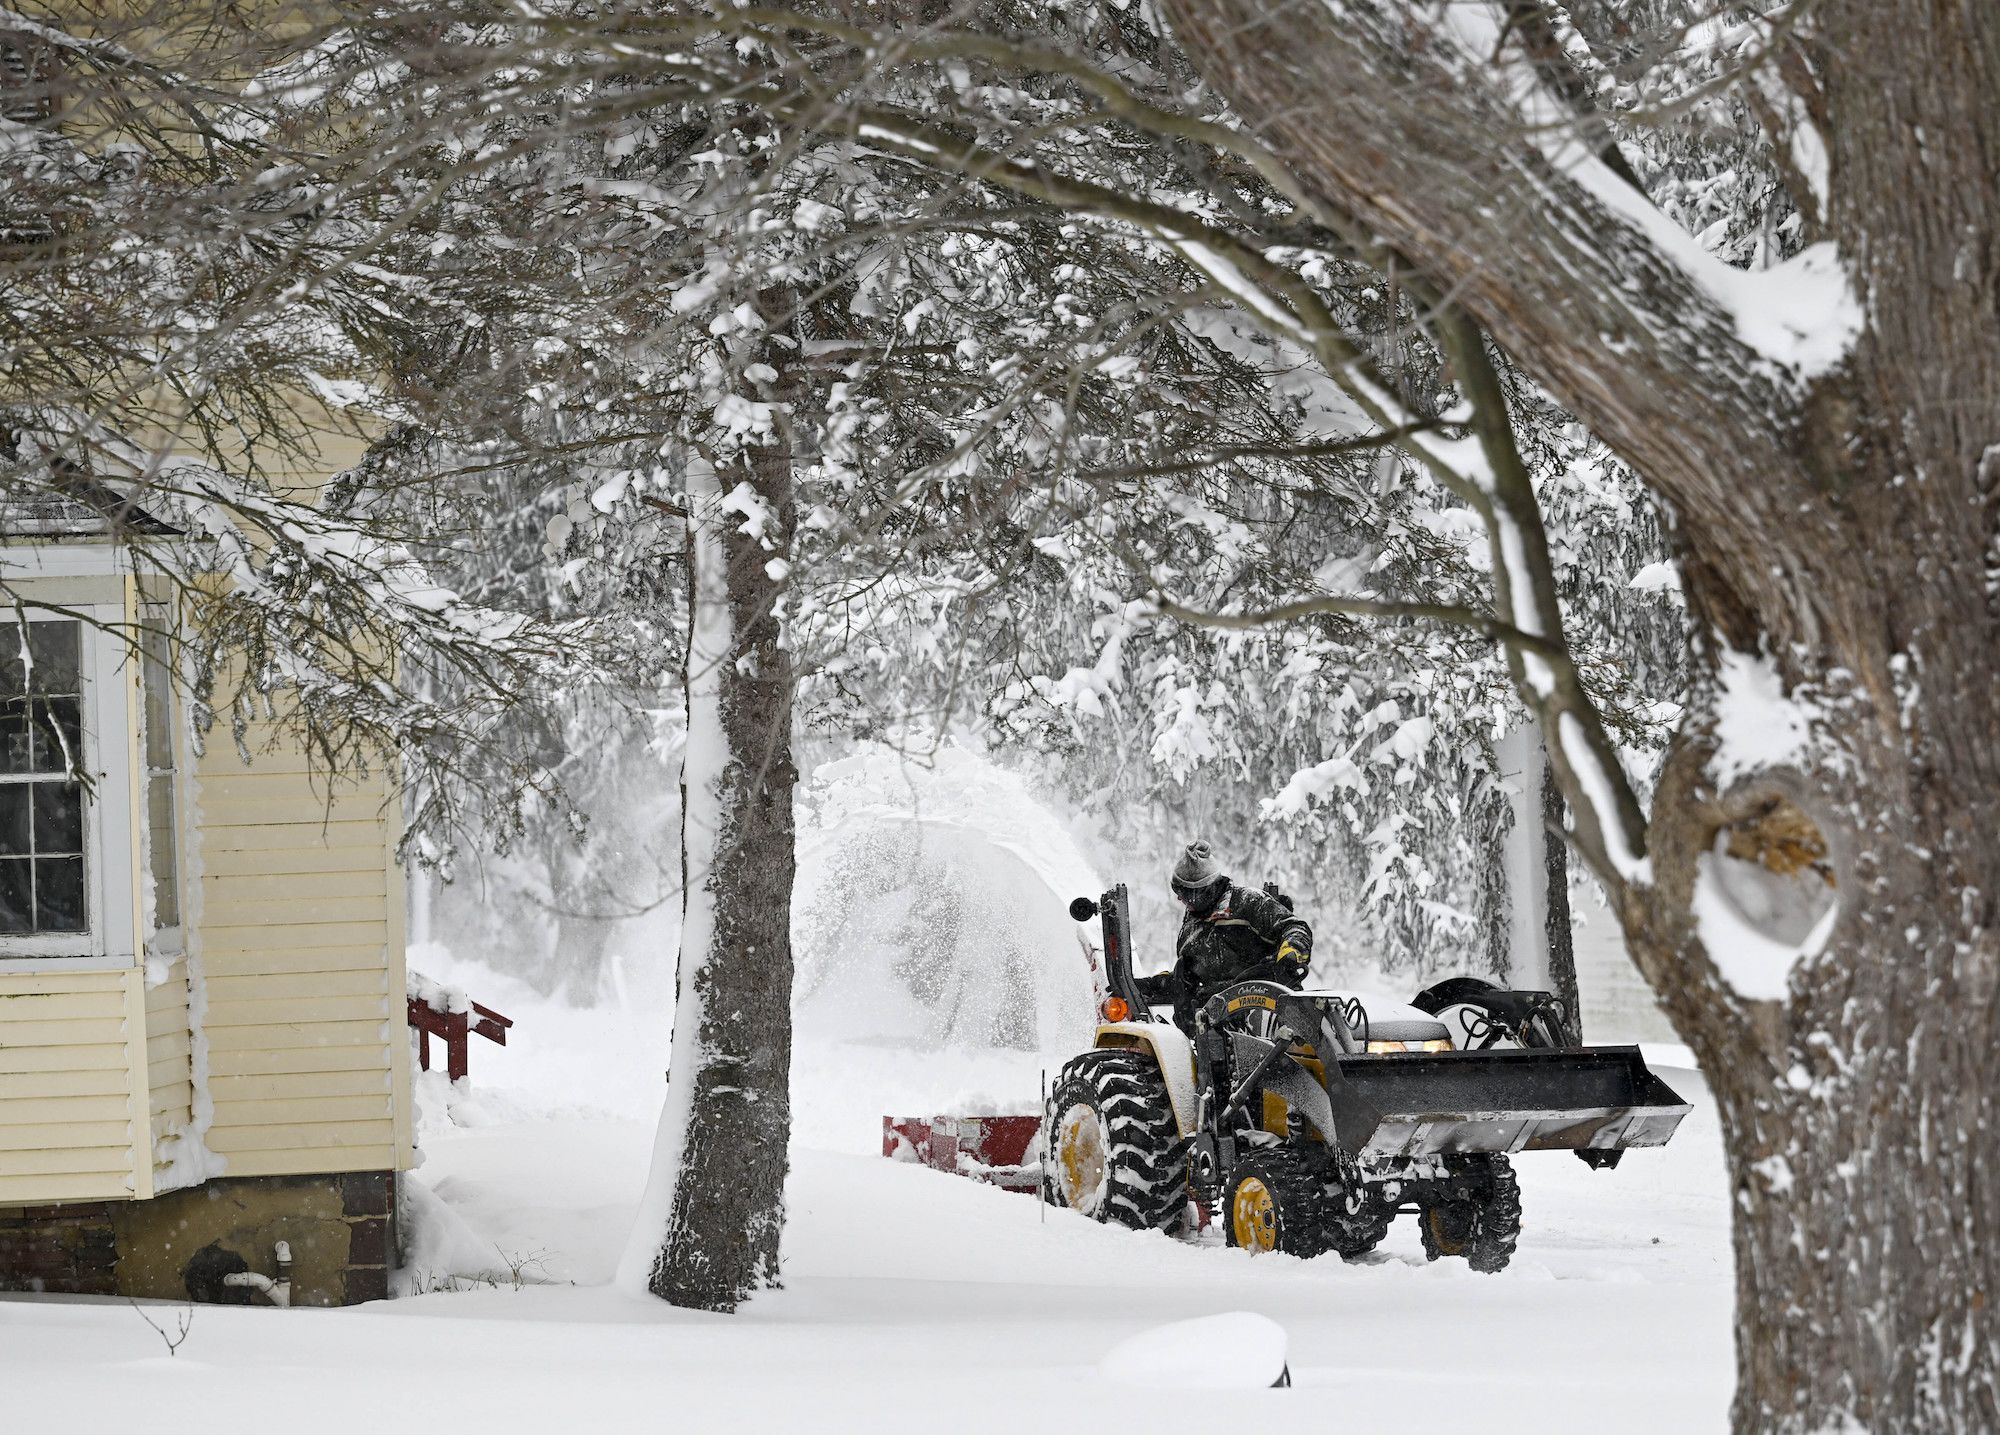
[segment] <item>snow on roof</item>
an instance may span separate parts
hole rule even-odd
[[[60,491],[39,491],[0,497],[0,539],[31,538],[35,539],[171,535],[182,531],[160,519],[111,486],[95,479],[77,478]]]

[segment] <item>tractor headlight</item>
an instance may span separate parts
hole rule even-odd
[[[1372,1040],[1367,1043],[1366,1050],[1369,1054],[1404,1052],[1409,1049],[1407,1043],[1401,1041],[1379,1040]]]

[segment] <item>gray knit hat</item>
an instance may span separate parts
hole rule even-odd
[[[1172,884],[1177,888],[1196,889],[1204,888],[1216,881],[1222,874],[1209,842],[1199,839],[1188,843],[1172,874]]]

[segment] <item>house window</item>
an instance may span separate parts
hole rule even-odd
[[[89,930],[83,734],[82,624],[74,619],[11,625],[0,634],[0,936],[79,934]]]
[[[2,29],[0,33],[0,117],[17,124],[30,125],[46,122],[54,113],[54,81],[56,77],[56,50],[30,32],[16,29]]]
[[[171,673],[171,643],[164,612],[149,612],[141,644],[141,681],[143,701],[147,854],[151,878],[152,926],[156,943],[165,949],[177,949],[180,923],[178,869],[178,830],[175,789],[176,753],[175,707]]]

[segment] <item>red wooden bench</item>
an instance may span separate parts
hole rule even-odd
[[[422,997],[413,995],[408,998],[408,1018],[411,1028],[418,1032],[418,1058],[420,1070],[431,1070],[429,1037],[436,1034],[445,1044],[448,1078],[454,1082],[466,1078],[469,1070],[469,1036],[477,1034],[499,1045],[506,1045],[506,1032],[513,1024],[512,1020],[477,1002],[471,1002],[469,1011],[454,1011],[433,1006]]]

